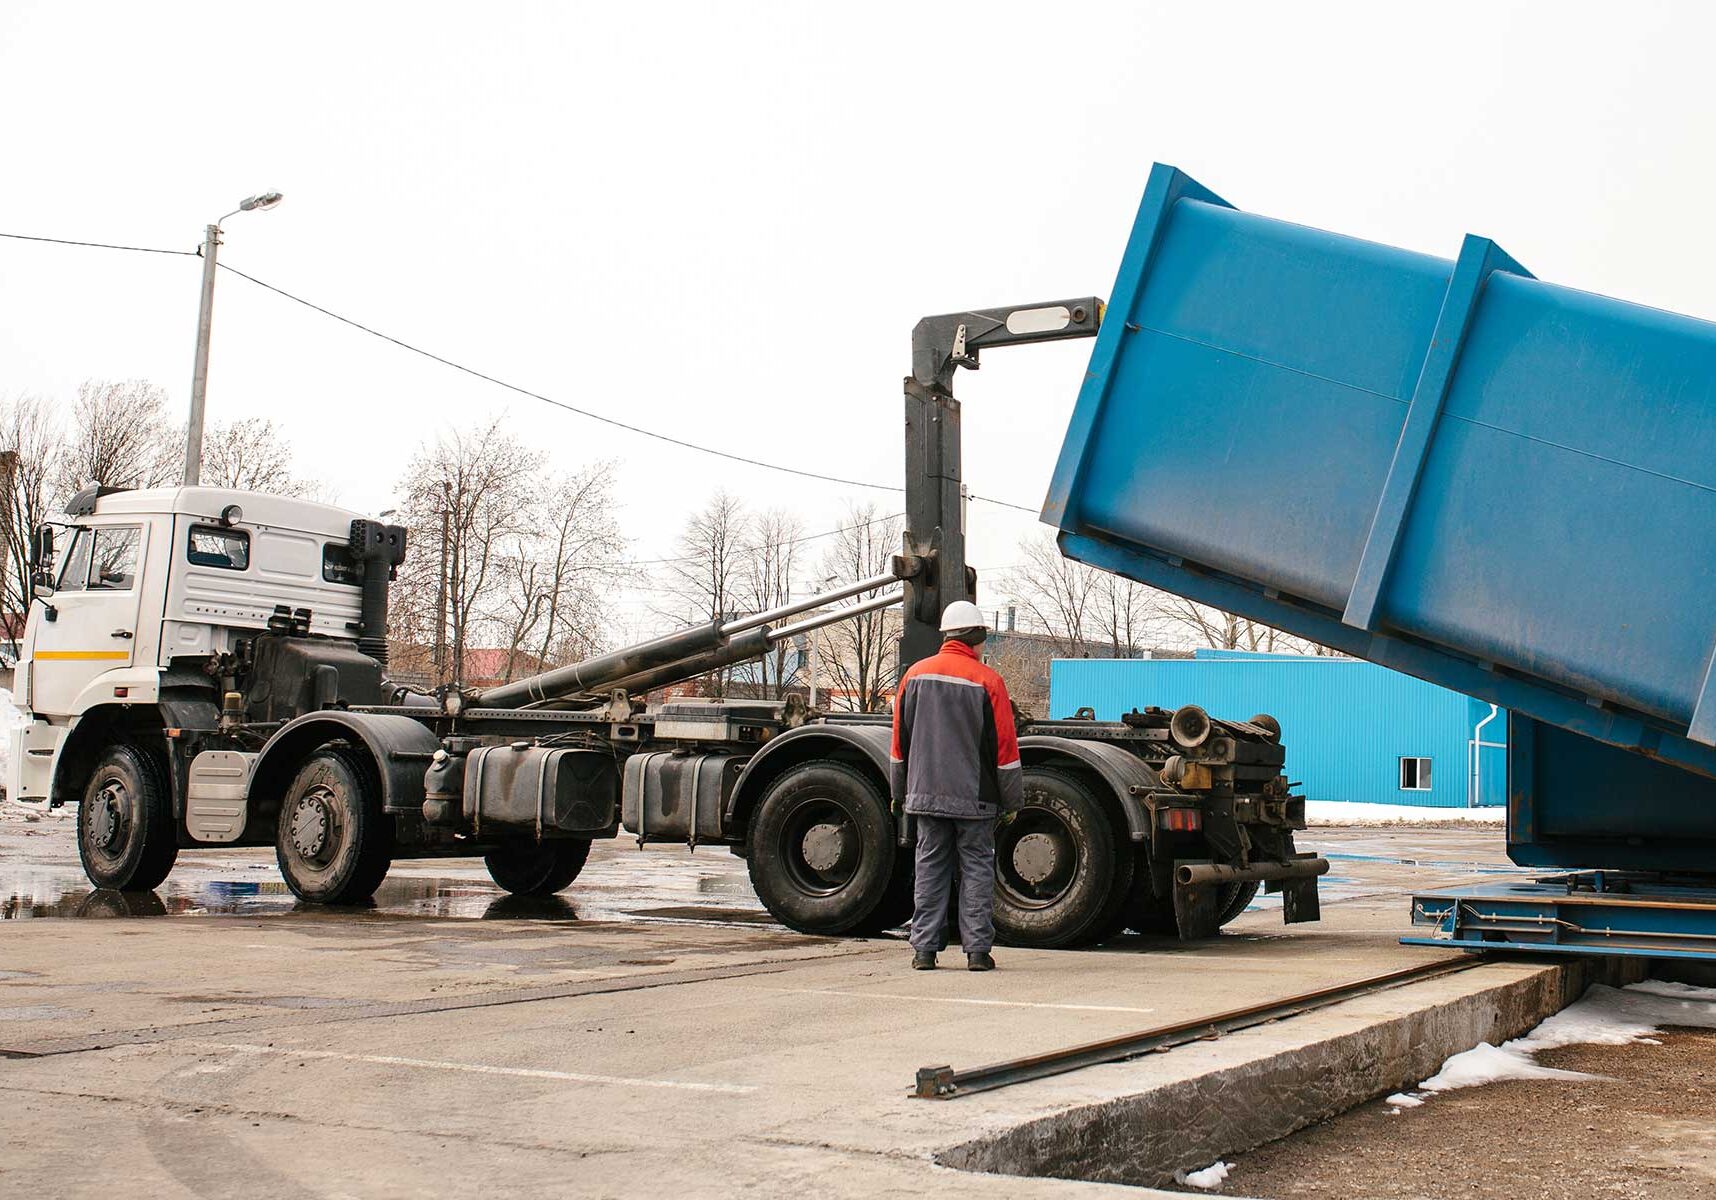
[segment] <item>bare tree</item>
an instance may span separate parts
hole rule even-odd
[[[1169,593],[1159,592],[1156,596],[1156,609],[1168,634],[1197,647],[1208,647],[1217,649],[1302,654],[1326,654],[1330,652],[1314,643],[1293,636],[1259,622],[1201,604]]]
[[[1021,562],[1003,573],[1002,586],[1018,605],[1030,630],[1047,636],[1053,644],[1053,653],[1060,657],[1076,657],[1089,654],[1092,635],[1099,626],[1100,601],[1107,585],[1101,571],[1063,556],[1050,536],[1033,534],[1020,542]]]
[[[183,457],[179,430],[167,419],[165,390],[143,380],[115,381],[85,380],[72,407],[71,430],[59,459],[54,483],[61,502],[89,483],[125,488],[154,487],[176,482],[182,475]]]
[[[677,541],[680,557],[663,564],[664,591],[681,601],[681,617],[689,624],[731,617],[742,608],[741,591],[751,535],[751,522],[740,501],[724,491],[716,491],[702,509],[688,519]],[[725,695],[732,669],[722,669],[705,677],[704,694],[718,698]]]
[[[0,406],[0,455],[11,455],[0,467],[0,483],[4,484],[3,507],[0,511],[0,534],[4,550],[4,569],[0,576],[0,633],[11,642],[21,638],[31,595],[31,548],[33,532],[48,518],[61,450],[61,432],[52,404],[40,397],[20,396]]]
[[[1159,608],[1160,592],[1114,573],[1099,571],[1094,587],[1093,634],[1103,643],[1108,654],[1117,658],[1135,658],[1149,648],[1162,623]]]
[[[792,580],[798,572],[802,523],[794,514],[778,508],[759,513],[752,521],[753,544],[746,553],[737,591],[744,609],[749,612],[761,612],[788,603],[792,595]],[[781,698],[793,669],[794,648],[783,640],[757,664],[756,673],[764,698]]]
[[[203,442],[200,478],[204,485],[256,491],[286,496],[309,496],[318,490],[314,483],[297,478],[293,472],[291,448],[271,419],[254,417],[210,426]]]
[[[1001,584],[1021,610],[1026,628],[1049,639],[1053,657],[1109,656],[1135,657],[1153,645],[1296,653],[1324,653],[1321,648],[1257,622],[1215,609],[1064,557],[1049,535],[1032,535],[1020,544],[1021,563],[1004,574]]]
[[[445,433],[414,456],[402,485],[402,509],[412,549],[400,571],[399,631],[445,644],[446,654],[433,668],[442,681],[463,679],[465,654],[479,630],[493,621],[503,593],[504,573],[500,565],[508,546],[529,529],[532,483],[541,466],[542,454],[524,446],[495,419],[483,426]]]
[[[527,671],[568,662],[595,652],[602,646],[607,623],[602,601],[607,589],[621,580],[619,560],[625,546],[615,514],[613,464],[599,463],[546,484],[533,508],[530,527],[516,534],[509,554],[502,558],[504,626],[507,648],[504,678],[514,679],[526,654],[534,661],[522,663]]]
[[[820,669],[829,687],[828,707],[863,712],[884,711],[898,676],[898,639],[902,625],[897,609],[883,609],[838,622],[808,636],[815,639]],[[899,515],[880,516],[873,502],[849,507],[846,523],[821,558],[821,574],[831,583],[855,581],[887,572],[900,543],[902,527]],[[865,600],[883,589],[858,597]]]

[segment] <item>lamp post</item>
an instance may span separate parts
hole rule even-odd
[[[184,484],[192,487],[199,484],[213,300],[217,253],[221,235],[220,223],[239,212],[265,211],[278,205],[284,197],[278,192],[267,192],[246,198],[237,208],[206,227],[202,250],[203,264],[201,294],[185,457]]]

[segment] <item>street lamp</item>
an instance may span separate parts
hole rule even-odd
[[[214,286],[217,254],[221,234],[220,223],[240,212],[265,211],[278,205],[283,198],[281,192],[271,191],[248,197],[237,208],[206,227],[202,255],[204,263],[185,458],[184,485],[193,487],[199,483]]]

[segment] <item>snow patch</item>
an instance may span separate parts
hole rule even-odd
[[[1306,801],[1307,823],[1313,826],[1334,825],[1338,826],[1407,825],[1435,824],[1458,821],[1502,825],[1506,818],[1506,806],[1470,808],[1460,807],[1453,808],[1340,801]]]
[[[1576,1081],[1587,1081],[1602,1078],[1588,1073],[1546,1067],[1536,1063],[1529,1050],[1520,1049],[1514,1041],[1498,1046],[1485,1042],[1469,1050],[1453,1056],[1446,1061],[1439,1072],[1419,1085],[1422,1091],[1437,1093],[1511,1079],[1556,1079]]]
[[[3,772],[8,757],[10,735],[16,729],[26,726],[29,722],[13,702],[12,692],[0,688],[0,772]]]
[[[1198,1170],[1181,1173],[1180,1181],[1184,1184],[1202,1189],[1209,1189],[1219,1186],[1228,1176],[1232,1169],[1232,1165],[1224,1161],[1219,1161],[1209,1166]]]
[[[0,688],[0,780],[4,779],[9,753],[11,737],[15,730],[27,726],[29,722],[13,702],[11,691]],[[7,800],[0,791],[0,815],[5,815],[3,811],[10,807],[12,815],[22,814],[27,821],[39,820],[40,812],[35,808]]]
[[[1498,1046],[1487,1042],[1449,1058],[1435,1075],[1419,1084],[1419,1091],[1432,1094],[1509,1079],[1603,1080],[1604,1076],[1543,1066],[1534,1060],[1537,1052],[1579,1044],[1604,1045],[1661,1044],[1654,1036],[1667,1026],[1716,1028],[1716,989],[1653,980],[1618,988],[1594,984],[1579,1001],[1546,1019],[1528,1034]],[[1385,1101],[1400,1108],[1422,1105],[1422,1098],[1399,1092]]]

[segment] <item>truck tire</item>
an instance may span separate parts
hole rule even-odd
[[[1068,948],[1117,932],[1132,881],[1133,847],[1120,838],[1106,809],[1081,780],[1062,771],[1041,767],[1025,769],[1023,806],[1002,822],[997,835],[997,881],[995,899],[995,924],[998,939],[1008,945],[1041,948]]]
[[[521,843],[500,847],[485,855],[484,862],[491,879],[500,887],[515,896],[541,897],[554,895],[569,886],[579,875],[589,855],[591,843],[589,839],[553,839],[537,843]]]
[[[163,883],[175,861],[178,849],[178,832],[168,795],[165,764],[158,753],[126,742],[110,746],[96,763],[79,806],[77,833],[80,856],[86,875],[97,888],[147,892]]]
[[[277,858],[282,875],[293,893],[304,902],[334,905],[361,904],[371,898],[391,867],[392,819],[383,811],[379,784],[370,761],[360,752],[344,746],[324,746],[309,758],[288,786],[282,801],[276,837]]]
[[[1150,936],[1177,937],[1178,929],[1171,899],[1157,897],[1151,892],[1149,881],[1141,872],[1133,893],[1128,902],[1125,915],[1126,928],[1137,933]],[[1248,882],[1225,884],[1220,897],[1219,924],[1224,926],[1243,913],[1260,888],[1258,883]]]
[[[872,936],[910,923],[915,907],[914,887],[915,879],[914,848],[899,847],[895,838],[895,856],[892,874],[881,901],[869,916],[853,928],[852,932],[859,936]],[[890,838],[895,832],[891,824]],[[957,928],[957,917],[953,928]]]
[[[1259,882],[1242,882],[1227,885],[1224,889],[1219,924],[1225,926],[1244,912],[1258,892],[1260,887]]]
[[[791,768],[771,784],[761,799],[752,827],[748,858],[751,881],[760,900],[775,919],[798,932],[837,935],[878,931],[882,922],[897,923],[900,885],[896,870],[899,854],[887,800],[881,789],[859,770],[838,762],[818,760]]]

